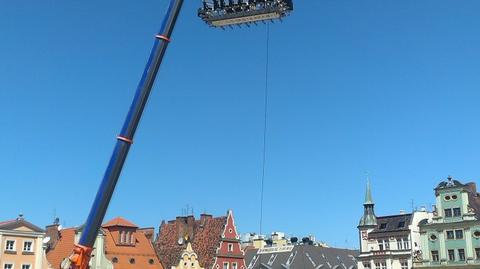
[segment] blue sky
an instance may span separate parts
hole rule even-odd
[[[480,1],[369,1],[297,0],[294,14],[283,22],[271,25],[270,93],[268,125],[264,231],[284,231],[301,236],[311,233],[334,246],[356,247],[358,239],[356,227],[361,216],[366,173],[370,173],[377,214],[396,214],[401,209],[411,210],[411,204],[428,206],[434,202],[433,189],[440,180],[451,175],[465,182],[479,179],[480,51]],[[55,212],[67,226],[80,225],[85,219],[122,124],[167,5],[167,0],[121,1],[0,1],[0,131],[0,178],[3,201],[0,219],[11,219],[21,212],[40,227],[51,223]],[[188,203],[197,213],[205,212],[220,215],[233,208],[240,232],[258,232],[263,126],[263,95],[265,52],[265,26],[223,31],[209,28],[196,17],[197,1],[186,1],[182,13],[107,216],[122,215],[142,226],[158,226],[162,219],[174,219]]]

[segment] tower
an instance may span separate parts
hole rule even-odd
[[[368,234],[372,231],[377,227],[377,219],[374,212],[374,203],[372,198],[370,182],[368,180],[367,184],[365,197],[364,208],[364,213],[359,223],[358,229],[360,234],[361,252],[369,252],[368,243]]]

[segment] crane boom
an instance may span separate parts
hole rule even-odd
[[[131,145],[137,128],[165,53],[167,49],[170,39],[172,33],[184,1],[182,0],[171,0],[170,5],[159,32],[155,37],[155,42],[141,79],[139,83],[132,103],[121,131],[117,138],[117,142],[92,206],[79,242],[75,247],[73,253],[69,258],[71,263],[70,268],[75,269],[87,269],[94,243],[105,215]]]

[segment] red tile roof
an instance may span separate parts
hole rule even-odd
[[[17,220],[7,220],[9,221],[4,221],[0,222],[0,226],[3,225],[12,223],[16,221]]]
[[[102,226],[106,235],[105,242],[105,254],[110,261],[117,260],[113,264],[115,269],[164,269],[154,249],[151,241],[147,237],[144,232],[140,231],[137,226],[122,218],[117,218]],[[122,229],[131,232],[134,239],[134,244],[120,244],[118,239]],[[134,263],[129,262],[134,258]]]
[[[104,227],[105,228],[118,226],[119,227],[125,227],[138,228],[138,226],[127,220],[121,217],[117,217],[102,225],[102,227]]]
[[[74,246],[74,242],[76,230],[76,228],[69,228],[59,231],[52,231],[53,234],[55,232],[59,234],[55,239],[52,234],[51,240],[48,244],[52,247],[47,250],[47,259],[49,263],[53,269],[61,269],[61,264],[63,260],[69,257],[72,252]],[[47,228],[47,230],[47,236],[49,233]]]
[[[181,254],[186,247],[186,242],[179,243],[179,238],[186,239],[192,243],[193,249],[198,256],[200,265],[206,269],[211,269],[214,263],[216,251],[219,246],[221,237],[227,220],[226,216],[214,218],[209,215],[202,215],[200,220],[195,220],[193,216],[187,217],[180,217],[173,221],[166,223],[162,223],[159,234],[155,243],[155,247],[160,258],[165,268],[171,268],[179,263]]]

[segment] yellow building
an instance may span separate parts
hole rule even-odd
[[[188,243],[187,247],[183,252],[180,259],[179,264],[176,266],[172,266],[172,269],[205,269],[201,267],[200,267],[197,254],[193,251],[191,243]]]
[[[43,250],[43,240],[45,235],[44,230],[25,220],[21,214],[17,219],[8,221],[0,222],[0,269],[43,269],[47,266]]]

